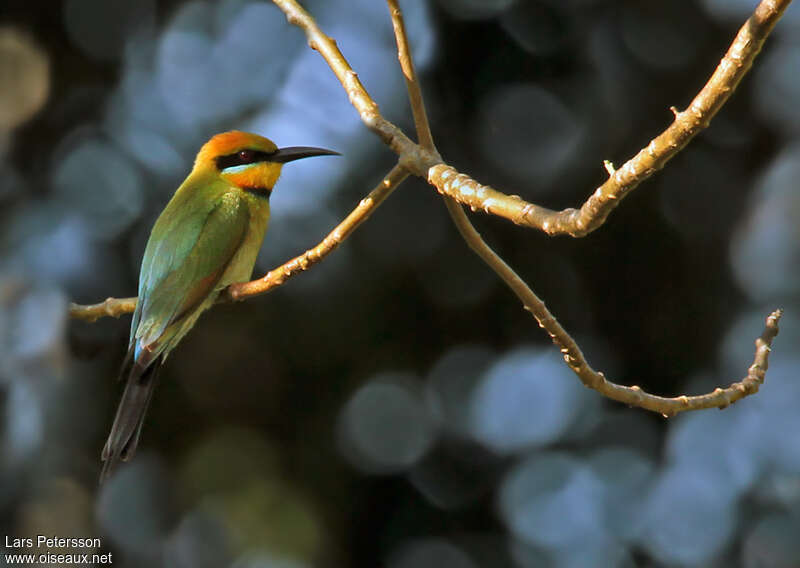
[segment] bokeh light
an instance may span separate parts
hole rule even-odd
[[[428,378],[426,394],[430,405],[441,418],[446,429],[465,438],[471,435],[472,428],[471,400],[475,389],[483,379],[483,375],[494,360],[493,352],[485,346],[473,345],[460,345],[442,355],[430,371]]]
[[[410,542],[405,544],[393,553],[387,563],[387,568],[440,568],[444,566],[455,568],[476,568],[476,565],[467,554],[449,542],[435,539],[429,539]]]
[[[54,171],[52,183],[55,198],[74,211],[83,219],[85,225],[97,239],[106,240],[115,237],[139,217],[143,206],[143,200],[139,172],[129,159],[109,145],[100,141],[90,140],[79,142],[73,140],[71,146]]]
[[[501,25],[513,40],[533,55],[550,55],[556,52],[563,44],[571,39],[565,28],[569,25],[565,21],[569,16],[563,10],[559,10],[557,5],[545,2],[527,1],[529,2],[517,2],[502,14],[500,18]]]
[[[102,60],[112,59],[120,55],[128,38],[136,34],[150,32],[155,22],[155,2],[151,0],[67,0],[64,4],[64,25],[71,40],[90,56]]]
[[[582,404],[585,393],[582,386],[577,382],[555,353],[522,348],[512,352],[497,360],[487,371],[482,383],[476,388],[471,403],[471,428],[475,438],[497,452],[505,453],[554,442],[560,437],[583,410]]]
[[[744,185],[741,169],[727,163],[723,166],[718,153],[699,147],[696,152],[678,158],[659,180],[661,188],[660,194],[664,214],[668,221],[685,237],[702,238],[706,240],[715,239],[727,232],[736,213],[734,200],[728,199],[729,194],[738,190]]]
[[[620,21],[622,39],[632,55],[653,69],[661,67],[671,69],[680,68],[686,65],[695,58],[699,42],[702,38],[699,25],[696,20],[686,17],[686,6],[675,3],[635,3],[629,5],[623,12]]]
[[[743,544],[743,566],[751,567],[760,566],[773,566],[777,568],[787,568],[796,564],[800,554],[800,541],[796,538],[800,531],[800,517],[796,510],[791,512],[779,512],[767,514],[762,518],[748,531]]]
[[[748,0],[703,0],[701,3],[713,18],[717,20],[735,25],[747,18],[752,12],[754,5]],[[776,30],[779,37],[791,37],[796,31],[800,22],[800,12],[795,5],[790,5],[781,20],[784,25],[781,30]]]
[[[347,454],[359,468],[369,471],[395,471],[407,468],[417,462],[436,439],[435,423],[424,404],[420,393],[414,391],[411,386],[415,381],[413,377],[400,374],[386,374],[374,378],[357,391],[342,411],[340,430],[340,440]]]
[[[547,549],[564,550],[578,543],[593,541],[598,544],[608,540],[609,536],[604,524],[602,505],[606,489],[591,469],[579,459],[560,453],[542,453],[527,459],[512,469],[503,483],[499,499],[500,515],[514,534],[523,540]]]
[[[590,457],[589,464],[604,485],[605,491],[605,516],[607,529],[620,542],[632,542],[640,535],[643,510],[640,497],[647,490],[655,469],[655,464],[636,451],[612,447],[598,451]]]
[[[659,473],[649,494],[646,499],[639,544],[656,557],[676,565],[701,565],[707,562],[726,545],[736,527],[739,515],[729,487],[719,478],[718,474],[709,470],[697,469],[687,462],[669,467]]]
[[[766,57],[756,76],[758,80],[755,86],[757,92],[756,109],[765,119],[775,127],[786,132],[790,132],[796,135],[800,129],[800,110],[794,105],[781,104],[785,100],[797,100],[800,95],[800,78],[794,73],[786,73],[785,69],[796,69],[800,64],[800,46],[795,42],[780,42]]]
[[[483,154],[501,171],[508,173],[518,180],[533,179],[535,188],[548,189],[549,184],[567,169],[580,146],[583,134],[579,117],[558,96],[532,84],[517,84],[499,88],[490,94],[488,99],[482,104],[483,114],[478,124],[476,134],[482,145]]]
[[[501,14],[508,9],[514,4],[514,0],[438,0],[440,6],[442,6],[452,17],[469,20],[490,18]]]
[[[23,507],[18,518],[19,524],[14,527],[15,533],[36,539],[38,535],[71,534],[75,531],[81,534],[89,534],[92,530],[92,497],[88,489],[70,478],[56,477],[37,487]],[[58,547],[43,548],[40,551],[55,554],[63,553]],[[97,549],[91,546],[85,548],[86,553],[93,554]]]
[[[141,458],[121,469],[102,489],[97,502],[97,518],[105,533],[115,545],[128,554],[146,561],[156,561],[161,546],[173,523],[173,512],[168,505],[172,492],[163,468],[156,458],[143,453]]]
[[[196,567],[200,568],[229,565],[231,560],[230,544],[228,535],[222,520],[212,512],[204,509],[200,509],[189,513],[182,519],[165,545],[165,561],[171,566],[182,568]]]
[[[736,22],[741,19],[749,16],[753,8],[752,3],[747,0],[705,0],[701,3],[716,19],[725,19],[732,22]]]
[[[50,80],[49,61],[47,55],[30,36],[10,27],[0,26],[0,134],[10,130],[23,123],[36,113],[46,102],[50,89]]]
[[[795,189],[800,170],[800,144],[786,149],[776,157],[763,173],[752,200],[752,206],[742,221],[732,242],[731,257],[734,272],[742,289],[755,300],[771,299],[789,293],[797,288],[792,284],[800,279],[800,230],[796,221],[800,212],[800,197]]]

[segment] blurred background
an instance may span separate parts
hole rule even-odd
[[[437,194],[419,180],[405,183],[350,240],[318,266],[264,297],[217,307],[204,316],[166,364],[136,458],[98,488],[99,458],[122,388],[115,380],[126,346],[130,315],[91,324],[67,319],[66,304],[135,295],[139,264],[152,223],[188,170],[198,148],[212,133],[237,128],[261,133],[281,144],[336,148],[345,157],[289,164],[274,194],[272,223],[256,271],[262,273],[317,243],[395,163],[390,152],[363,127],[325,63],[271,3],[252,0],[66,0],[55,2],[4,0],[0,15],[0,532],[11,538],[38,535],[99,537],[117,566],[288,568],[318,567],[457,568],[704,566],[800,566],[800,285],[800,8],[790,6],[752,72],[711,126],[663,171],[635,191],[600,230],[583,239],[553,238],[478,214],[473,221],[579,341],[592,364],[613,379],[667,395],[702,393],[744,377],[766,314],[778,306],[786,310],[764,388],[728,410],[685,414],[671,420],[604,400],[579,384],[527,311],[461,243]],[[756,0],[657,1],[409,0],[403,6],[439,149],[449,162],[483,182],[551,208],[579,205],[606,177],[603,160],[621,164],[671,122],[670,106],[684,108],[711,73]],[[387,10],[379,0],[305,1],[305,5],[348,58],[388,119],[413,132]]]

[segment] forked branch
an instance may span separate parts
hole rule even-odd
[[[746,377],[741,381],[704,395],[667,398],[647,393],[637,386],[628,387],[611,382],[590,366],[576,342],[549,311],[544,303],[502,258],[487,244],[468,218],[461,205],[448,195],[443,195],[445,204],[460,234],[467,244],[501,279],[517,296],[560,350],[568,367],[577,374],[583,384],[614,400],[660,413],[666,417],[672,416],[682,411],[717,407],[723,408],[744,397],[757,391],[764,380],[771,343],[777,334],[781,310],[776,310],[767,318],[764,332],[756,341],[755,357]],[[406,80],[418,138],[425,150],[436,152],[405,31],[402,13],[396,0],[387,0],[391,14],[398,48],[398,55]]]
[[[365,125],[398,155],[401,163],[409,172],[426,180],[440,192],[473,209],[506,218],[517,224],[542,230],[550,235],[566,234],[579,238],[601,226],[609,214],[628,193],[658,170],[704,128],[727,100],[751,66],[767,37],[792,0],[762,0],[751,17],[745,22],[712,76],[685,111],[673,110],[674,119],[667,129],[612,174],[579,209],[571,208],[555,211],[528,202],[515,195],[508,195],[476,181],[443,162],[435,151],[413,143],[404,132],[381,115],[378,108],[333,40],[322,32],[313,18],[294,0],[272,0],[286,15],[289,22],[303,29],[312,48],[319,51],[341,83]]]

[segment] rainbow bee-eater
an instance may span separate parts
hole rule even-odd
[[[101,481],[107,478],[119,462],[129,460],[137,446],[147,408],[154,390],[160,368],[169,354],[194,325],[201,314],[213,304],[223,289],[231,283],[249,280],[267,228],[270,213],[269,196],[285,163],[307,157],[338,153],[328,150],[310,147],[289,147],[280,149],[269,139],[250,133],[232,131],[215,135],[200,149],[191,172],[177,190],[155,223],[146,246],[139,277],[138,299],[131,326],[128,351],[119,377],[127,381],[110,434],[102,453],[103,466]]]

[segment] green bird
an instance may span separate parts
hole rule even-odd
[[[267,228],[270,213],[269,196],[285,163],[307,157],[339,154],[333,151],[311,147],[289,147],[280,149],[269,139],[247,132],[231,131],[215,135],[200,149],[191,172],[175,193],[155,223],[146,246],[139,277],[138,300],[132,320],[128,351],[119,377],[127,382],[107,441],[102,452],[101,482],[108,478],[120,461],[128,461],[136,450],[146,412],[156,384],[159,370],[169,354],[192,327],[203,312],[213,305],[221,291],[229,284],[249,280]]]

